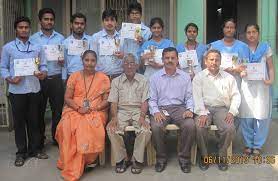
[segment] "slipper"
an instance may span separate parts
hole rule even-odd
[[[248,147],[245,147],[244,152],[243,150],[243,154],[248,156],[252,154],[252,149]]]
[[[259,149],[254,149],[253,151],[253,155],[256,156],[262,155],[261,154],[261,150]]]
[[[134,174],[140,174],[142,171],[142,163],[135,161],[132,163],[131,170],[131,172]]]
[[[20,167],[24,165],[25,159],[22,157],[18,156],[17,158],[16,156],[16,159],[14,163],[14,164],[16,167]]]
[[[131,163],[132,162],[123,160],[120,162],[116,163],[115,172],[118,173],[124,173],[131,164]]]

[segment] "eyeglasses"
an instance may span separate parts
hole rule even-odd
[[[134,62],[124,62],[123,64],[126,66],[135,66],[137,64]]]
[[[29,41],[28,44],[27,50],[20,50],[15,41],[15,45],[18,51],[24,53],[29,53],[34,51],[30,50],[29,51],[30,43]]]
[[[130,15],[140,15],[142,13],[135,11],[137,12],[130,12]]]

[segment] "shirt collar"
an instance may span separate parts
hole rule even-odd
[[[128,80],[126,75],[124,72],[122,75],[122,82],[124,82]],[[135,81],[140,82],[139,77],[137,73],[135,73],[135,75],[133,79],[133,80],[137,80]]]
[[[220,69],[217,75],[215,75],[211,74],[208,70],[209,69],[205,69],[204,72],[207,77],[209,76],[216,77],[220,76],[223,77],[224,76],[223,73],[225,73],[221,70]]]
[[[180,69],[176,68],[176,72],[172,75],[170,76],[173,77],[174,77],[181,74],[182,71]],[[165,68],[163,68],[160,72],[160,76],[168,76],[170,75],[167,75]]]
[[[102,37],[104,37],[108,36],[108,34],[105,29],[102,29],[101,34]],[[113,36],[114,37],[119,35],[119,31],[118,33],[115,29]]]
[[[57,35],[58,33],[57,32],[53,30],[53,31],[49,38],[51,38]],[[47,36],[45,35],[44,34],[41,29],[39,32],[40,37],[41,36]]]
[[[81,40],[88,40],[88,35],[85,33],[84,32],[82,37]],[[70,37],[71,39],[75,39],[72,33]]]
[[[21,43],[21,45],[31,44],[31,42],[29,38],[26,43],[26,44],[23,43],[20,39],[16,38],[15,41],[16,45],[20,45]]]

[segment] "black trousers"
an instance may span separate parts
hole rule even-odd
[[[40,132],[39,109],[41,98],[41,93],[15,94],[9,93],[9,97],[11,104],[14,123],[15,138],[15,142],[18,150],[16,154],[24,157],[28,154],[32,156],[40,151],[41,151],[40,146],[41,135]],[[26,134],[27,131],[27,136]],[[28,147],[27,145],[28,142]]]
[[[55,139],[56,128],[61,118],[62,111],[64,102],[64,87],[63,82],[61,76],[61,74],[58,75],[50,76],[41,81],[40,82],[41,85],[42,99],[40,107],[40,129],[42,136],[41,143],[41,147],[42,149],[44,145],[45,135],[45,119],[44,121],[45,116],[46,106],[49,99],[49,101],[52,113],[52,130],[51,128],[53,142]]]

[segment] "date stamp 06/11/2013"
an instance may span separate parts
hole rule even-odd
[[[222,157],[218,156],[207,156],[203,157],[203,162],[207,164],[216,164],[220,162],[230,164],[253,164],[275,164],[276,160],[276,159],[274,155],[260,155],[256,156],[238,155],[234,154],[236,155]]]

